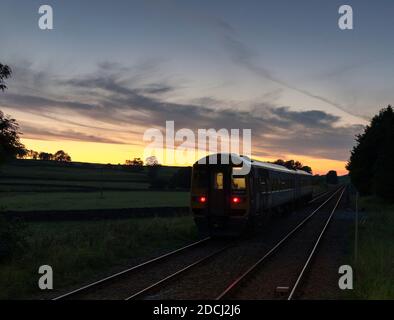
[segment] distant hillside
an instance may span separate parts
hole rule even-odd
[[[187,207],[189,194],[188,190],[170,187],[170,183],[180,167],[161,166],[155,168],[154,178],[152,178],[152,171],[147,167],[136,167],[121,165],[109,165],[73,162],[69,163],[51,161],[29,160],[15,160],[0,167],[0,210],[17,211],[106,209],[152,207]],[[152,182],[159,181],[161,184]]]
[[[149,168],[145,166],[137,168],[131,166],[121,165],[110,165],[74,162],[64,162],[33,160],[15,160],[0,167],[0,192],[43,192],[82,191],[95,191],[106,190],[118,191],[147,190],[151,185],[151,179],[149,175]],[[165,186],[179,169],[180,167],[160,166],[157,171],[156,179],[160,179]]]

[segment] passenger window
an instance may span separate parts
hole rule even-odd
[[[246,188],[246,181],[245,177],[232,177],[232,189],[235,190],[245,190]]]
[[[223,188],[223,173],[221,172],[219,172],[215,174],[214,184],[214,188],[220,190],[224,189]]]

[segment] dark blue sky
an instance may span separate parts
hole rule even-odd
[[[24,94],[62,99],[66,96],[87,104],[96,98],[76,89],[72,90],[63,84],[71,80],[84,79],[109,71],[123,86],[136,87],[161,88],[162,94],[154,99],[177,104],[190,104],[219,111],[225,108],[244,111],[286,107],[295,112],[319,111],[338,117],[335,126],[348,126],[362,124],[381,107],[393,102],[394,64],[394,2],[389,0],[368,1],[364,0],[340,1],[335,0],[259,1],[200,0],[158,1],[45,1],[54,8],[54,31],[42,31],[37,27],[39,1],[20,1],[2,0],[0,15],[0,61],[14,66],[15,74],[10,91],[15,99],[7,98],[0,106],[28,114],[34,107],[29,108],[27,99],[23,103],[15,97]],[[341,31],[338,27],[338,7],[343,4],[351,4],[354,11],[354,31]],[[163,86],[172,90],[162,90]]]

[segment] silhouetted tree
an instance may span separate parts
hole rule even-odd
[[[125,163],[128,168],[128,170],[130,170],[134,172],[140,172],[144,170],[143,165],[143,160],[142,162],[141,158],[135,158],[132,160],[126,160]]]
[[[9,116],[0,111],[0,164],[9,158],[22,157],[28,152],[20,141],[20,137],[19,124]],[[9,221],[4,217],[0,215],[0,260],[10,257],[13,254],[20,250],[26,249],[27,246],[25,229],[25,225],[19,221]],[[7,87],[4,80],[10,77],[12,73],[11,69],[7,66],[0,63],[0,90],[4,92]]]
[[[351,152],[351,156],[347,166],[351,180],[361,194],[366,195],[371,194],[375,194],[389,200],[394,201],[394,169],[393,165],[394,161],[394,113],[392,107],[390,106],[383,109],[372,119],[370,124],[365,128],[364,132],[356,137],[357,144]]]
[[[158,160],[155,156],[151,156],[147,158],[146,158],[145,162],[147,166],[157,166],[159,165],[159,161]]]
[[[289,169],[294,170],[302,170],[307,172],[312,173],[312,171],[311,167],[307,166],[303,166],[303,164],[302,163],[298,161],[292,160],[285,161],[281,159],[279,159],[273,162],[272,163],[283,166]]]
[[[71,162],[71,157],[67,153],[62,150],[59,150],[54,154],[52,159],[56,161],[63,162]]]
[[[21,134],[19,129],[19,125],[16,120],[7,115],[0,111],[0,162],[4,162],[6,159],[11,158],[21,157],[25,155],[27,151],[26,150],[24,145],[20,141],[20,136]]]
[[[297,161],[295,161],[294,164],[293,168],[297,170],[302,170],[303,166],[301,162]]]
[[[37,160],[38,158],[39,153],[33,150],[26,150],[26,153],[21,155],[17,155],[17,158],[20,159],[32,159]]]
[[[302,170],[311,174],[312,174],[312,168],[308,166],[303,166],[299,169]]]
[[[27,155],[27,157],[31,159],[36,160],[39,158],[39,152],[32,150],[28,150]]]
[[[0,63],[0,90],[3,91],[6,89],[7,89],[7,87],[4,81],[6,79],[11,77],[12,71],[10,67],[6,65],[4,65]]]
[[[132,160],[126,160],[125,163],[126,165],[131,166],[135,166],[142,167],[143,165],[143,160],[142,162],[141,158],[135,158]]]
[[[277,160],[271,163],[283,166],[287,165],[286,164],[286,162],[284,160],[280,159]]]
[[[388,201],[394,202],[394,167],[393,169],[394,161],[394,130],[392,130],[387,136],[385,140],[382,144],[382,148],[383,152],[379,153],[375,164],[373,180],[372,181],[372,192],[377,195]],[[394,126],[394,122],[392,125]]]
[[[326,175],[326,182],[329,184],[338,184],[338,179],[337,172],[333,170],[330,170]]]
[[[54,155],[50,153],[42,152],[40,152],[39,155],[39,159],[44,161],[48,161],[53,160]]]

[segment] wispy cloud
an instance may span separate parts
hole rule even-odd
[[[53,128],[44,128],[24,123],[22,128],[28,138],[32,139],[47,140],[69,140],[74,141],[95,142],[104,143],[121,144],[125,144],[120,140],[116,139],[112,139],[108,137],[97,135],[89,134],[82,132],[78,130],[65,130]]]
[[[143,130],[152,127],[163,127],[166,120],[174,120],[178,129],[183,127],[195,130],[199,128],[252,129],[253,135],[254,153],[261,155],[280,155],[292,153],[345,161],[353,144],[355,135],[363,128],[357,125],[347,126],[340,125],[340,117],[319,110],[295,111],[288,107],[276,107],[265,101],[253,106],[245,106],[241,109],[225,107],[217,108],[212,105],[226,105],[226,101],[221,101],[201,98],[199,104],[191,103],[175,103],[162,98],[162,92],[176,90],[176,86],[163,83],[156,85],[149,84],[142,86],[131,81],[126,81],[129,72],[127,68],[122,69],[117,65],[107,64],[98,68],[98,72],[76,78],[58,80],[50,85],[58,88],[59,94],[24,94],[15,89],[1,96],[0,105],[29,114],[39,115],[51,120],[46,122],[45,126],[35,126],[29,119],[22,123],[25,137],[58,139],[57,138],[76,140],[115,143],[142,144]],[[265,75],[270,72],[262,71]],[[60,94],[65,91],[69,94]],[[47,77],[53,79],[58,77]]]
[[[220,20],[215,20],[214,23],[217,27],[221,35],[226,50],[230,55],[232,60],[240,66],[246,69],[250,72],[258,76],[273,82],[283,87],[290,89],[321,102],[323,102],[348,114],[356,117],[363,121],[368,120],[368,119],[352,112],[339,103],[321,95],[314,93],[309,90],[299,87],[286,81],[275,75],[273,71],[266,67],[256,62],[255,55],[252,49],[240,40],[234,27],[233,27],[227,22]]]

